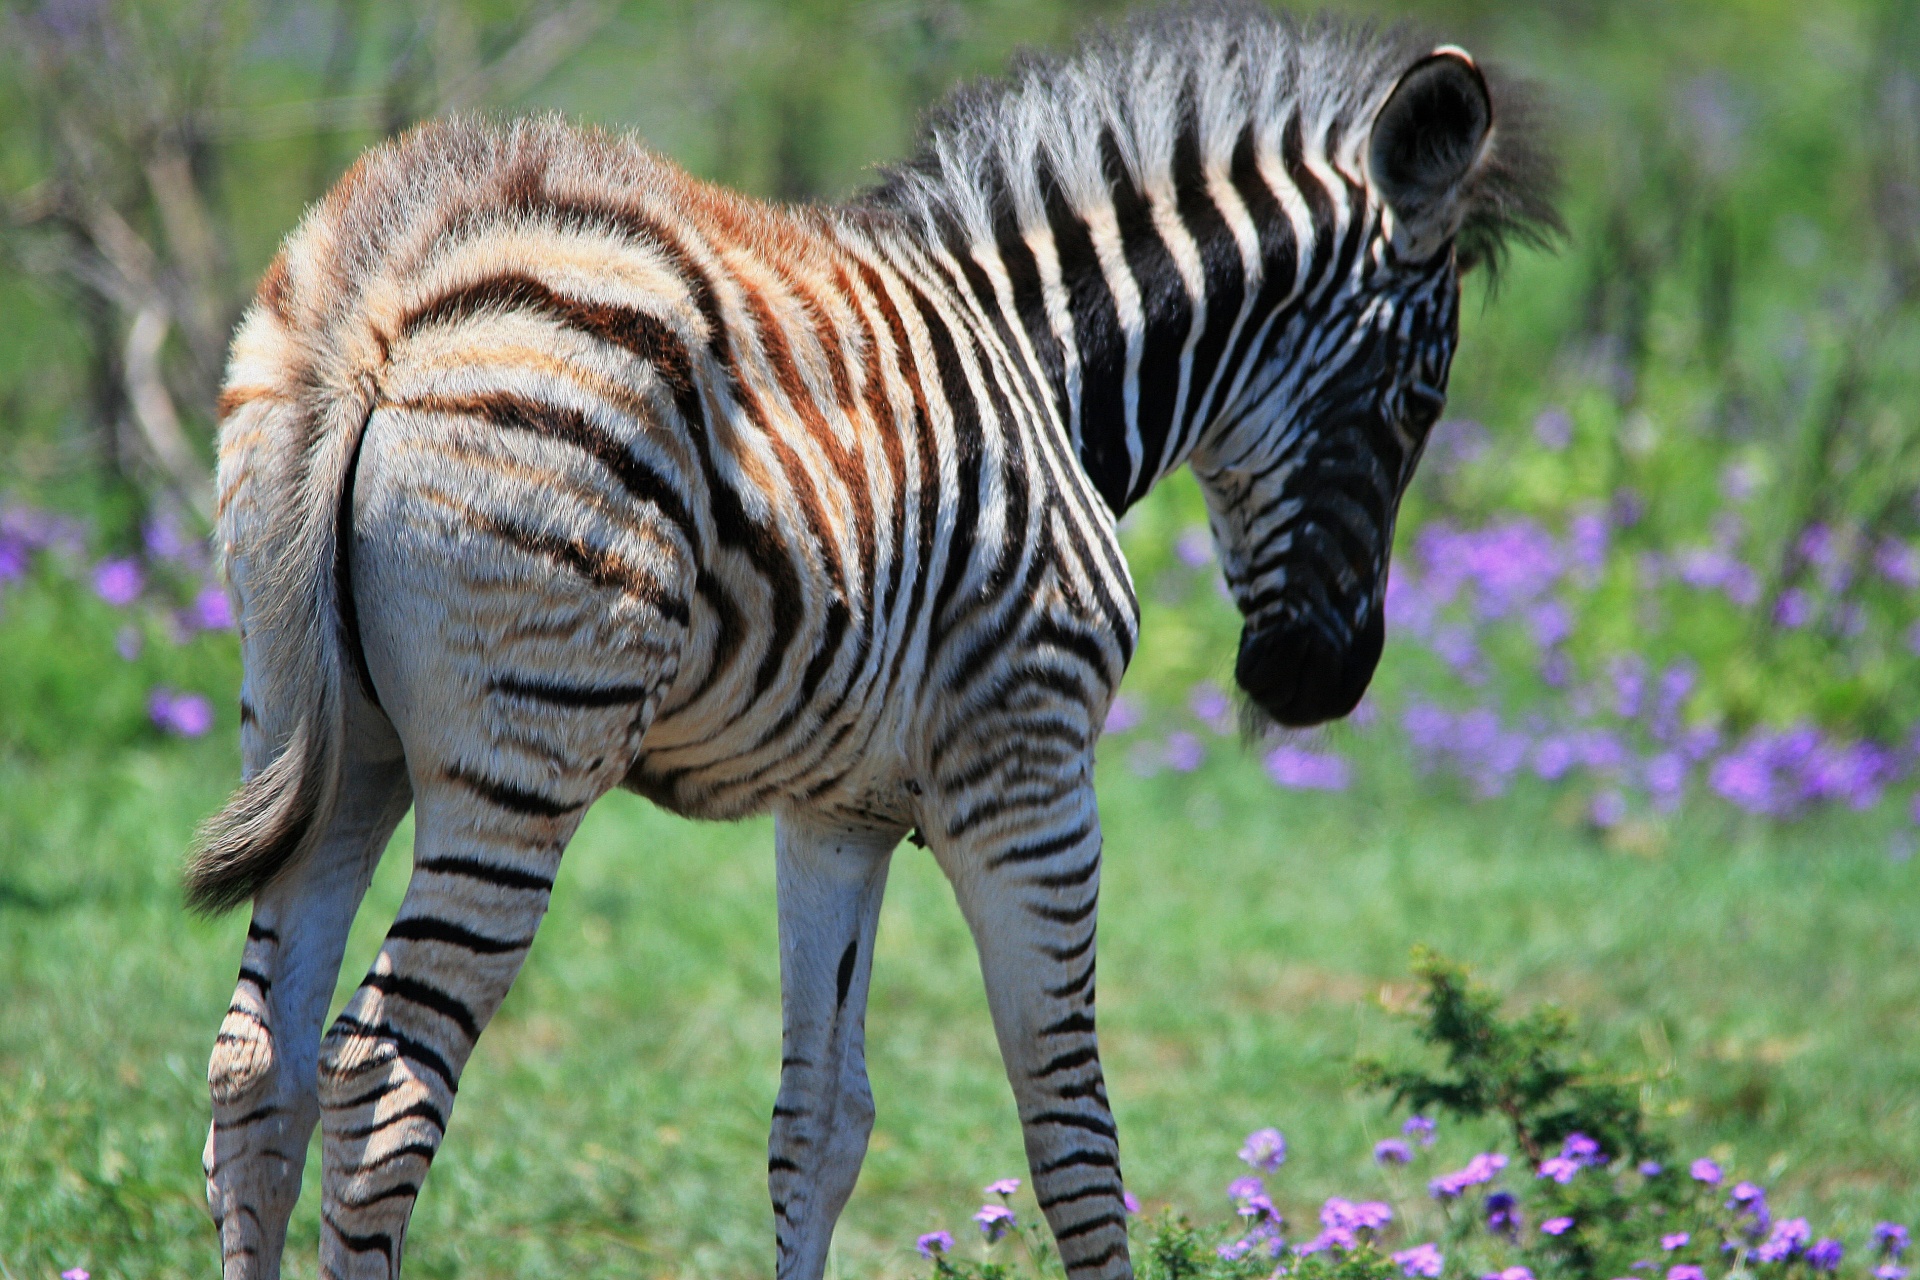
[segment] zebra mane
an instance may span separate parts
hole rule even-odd
[[[1006,76],[965,85],[928,116],[915,158],[881,170],[881,181],[854,202],[859,207],[896,211],[937,234],[955,228],[975,241],[992,241],[1009,216],[1021,228],[1044,223],[1047,174],[1077,211],[1107,203],[1111,187],[1103,146],[1115,148],[1132,181],[1144,191],[1170,182],[1175,147],[1183,132],[1196,129],[1199,155],[1208,168],[1226,168],[1235,144],[1250,124],[1260,150],[1277,154],[1287,121],[1298,118],[1306,145],[1358,173],[1365,128],[1405,69],[1440,43],[1405,25],[1382,29],[1326,17],[1299,20],[1245,0],[1215,0],[1161,10],[1089,36],[1072,54],[1023,53]],[[1563,230],[1556,208],[1558,170],[1543,140],[1542,113],[1531,87],[1482,63],[1494,104],[1495,122],[1486,154],[1463,188],[1465,211],[1458,242],[1461,264],[1497,267],[1509,241],[1546,245]]]

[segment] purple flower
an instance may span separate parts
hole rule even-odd
[[[24,576],[28,567],[31,548],[22,540],[0,532],[0,586]]]
[[[1405,1164],[1410,1162],[1413,1155],[1409,1146],[1404,1140],[1391,1138],[1376,1142],[1374,1149],[1374,1157],[1377,1163],[1384,1165]]]
[[[1228,1185],[1227,1194],[1232,1201],[1239,1203],[1264,1193],[1264,1182],[1260,1177],[1248,1175],[1238,1178]]]
[[[1675,1251],[1689,1244],[1691,1237],[1689,1232],[1683,1231],[1664,1235],[1660,1239],[1660,1245],[1663,1251],[1670,1252]]]
[[[1493,1234],[1506,1236],[1510,1238],[1516,1237],[1522,1226],[1522,1220],[1515,1195],[1506,1191],[1494,1191],[1487,1196],[1484,1203],[1487,1229]]]
[[[1345,1251],[1353,1250],[1357,1244],[1357,1240],[1351,1229],[1337,1227],[1329,1227],[1321,1232],[1311,1240],[1300,1246],[1298,1251],[1303,1254],[1309,1254],[1321,1252],[1330,1248]]]
[[[1393,1210],[1383,1202],[1351,1202],[1343,1198],[1333,1197],[1324,1202],[1319,1221],[1330,1230],[1364,1230],[1375,1231],[1383,1228],[1393,1220]]]
[[[211,705],[205,697],[192,693],[177,694],[163,687],[154,690],[150,696],[148,707],[150,719],[163,732],[181,737],[194,738],[204,735],[213,726],[214,714]]]
[[[1494,1273],[1487,1274],[1481,1280],[1534,1280],[1533,1274],[1529,1268],[1520,1265],[1516,1265]]]
[[[1679,1264],[1669,1268],[1666,1274],[1666,1280],[1706,1280],[1704,1271],[1700,1266],[1689,1264]]]
[[[1764,1205],[1766,1196],[1764,1189],[1749,1181],[1743,1181],[1736,1184],[1732,1190],[1726,1206],[1731,1209],[1750,1210],[1757,1205]]]
[[[1003,1204],[985,1204],[972,1216],[990,1244],[998,1241],[1005,1233],[1016,1225],[1015,1212]]]
[[[986,1186],[983,1190],[987,1194],[1005,1197],[1015,1194],[1021,1185],[1021,1179],[1009,1177],[994,1181]]]
[[[1281,1132],[1274,1128],[1263,1128],[1250,1134],[1239,1153],[1239,1158],[1254,1168],[1269,1173],[1278,1169],[1286,1160],[1287,1144]]]
[[[1167,766],[1182,774],[1196,771],[1205,760],[1205,747],[1195,735],[1185,731],[1177,731],[1169,734],[1164,747],[1164,760]]]
[[[1203,681],[1193,687],[1189,695],[1188,706],[1193,715],[1215,733],[1225,735],[1233,732],[1234,720],[1232,703],[1226,694],[1213,681]]]
[[[1897,1258],[1903,1255],[1910,1243],[1910,1235],[1908,1229],[1903,1225],[1889,1221],[1879,1222],[1873,1229],[1872,1236],[1873,1243],[1887,1256]]]
[[[1266,771],[1275,784],[1284,788],[1300,790],[1345,791],[1351,783],[1351,770],[1345,758],[1337,754],[1314,752],[1283,743],[1267,754],[1264,761]]]
[[[1536,438],[1547,449],[1557,452],[1566,449],[1572,441],[1574,425],[1570,415],[1562,408],[1550,407],[1537,414],[1533,424],[1533,431]]]
[[[1812,600],[1804,590],[1799,588],[1791,588],[1781,594],[1776,604],[1772,618],[1776,625],[1790,630],[1804,628],[1812,619],[1814,610]]]
[[[129,558],[103,560],[93,570],[93,587],[99,598],[116,607],[124,607],[132,603],[139,597],[144,585],[143,575],[137,564]]]
[[[1589,807],[1589,818],[1593,825],[1603,830],[1609,830],[1619,825],[1627,817],[1628,809],[1627,802],[1618,790],[1607,789],[1596,793]],[[1557,1182],[1565,1183],[1578,1171],[1579,1165],[1575,1162],[1555,1158],[1542,1164],[1541,1176],[1548,1176],[1547,1164],[1565,1165],[1569,1168],[1562,1177],[1559,1171],[1551,1175]]]
[[[1429,1185],[1430,1194],[1436,1199],[1444,1200],[1456,1198],[1469,1187],[1489,1182],[1508,1164],[1507,1156],[1497,1153],[1483,1153],[1473,1157],[1465,1168],[1454,1173],[1433,1180]]]
[[[1544,1234],[1558,1237],[1574,1227],[1574,1218],[1565,1216],[1560,1216],[1543,1221],[1540,1225],[1540,1231]]]
[[[1875,1268],[1872,1274],[1875,1280],[1907,1280],[1908,1273],[1907,1268],[1893,1261],[1888,1261]]]
[[[191,625],[201,630],[231,630],[235,622],[230,600],[225,590],[217,584],[208,584],[199,591],[188,611],[187,618]]]
[[[1764,1263],[1780,1262],[1791,1258],[1803,1248],[1811,1237],[1810,1227],[1804,1217],[1779,1221],[1774,1224],[1766,1239],[1755,1252],[1756,1259]]]
[[[1139,1215],[1142,1211],[1142,1204],[1130,1190],[1125,1190],[1122,1197],[1125,1210],[1130,1215]]]
[[[930,1260],[937,1255],[949,1252],[954,1247],[954,1240],[950,1233],[944,1230],[937,1230],[918,1237],[915,1247],[922,1258]]]
[[[1188,568],[1197,570],[1206,567],[1214,559],[1214,548],[1211,534],[1205,526],[1193,525],[1182,530],[1174,544],[1175,556]]]
[[[1444,1269],[1444,1256],[1434,1243],[1425,1243],[1391,1254],[1391,1261],[1402,1269],[1402,1274],[1412,1280],[1430,1280],[1441,1275]]]
[[[1550,1178],[1557,1184],[1564,1185],[1571,1182],[1583,1166],[1579,1161],[1563,1156],[1555,1156],[1547,1159],[1540,1165],[1537,1177]],[[1614,825],[1609,823],[1601,823],[1597,825]],[[1617,793],[1605,793],[1613,796]]]
[[[1657,1177],[1665,1172],[1665,1167],[1658,1162],[1649,1160],[1640,1163],[1637,1168],[1641,1176],[1649,1179]]]
[[[1910,591],[1920,587],[1920,556],[1911,545],[1893,538],[1885,538],[1877,545],[1873,557],[1874,567],[1887,581],[1898,587]]]
[[[1430,1147],[1435,1143],[1436,1123],[1431,1117],[1417,1114],[1409,1117],[1403,1124],[1402,1131],[1407,1137],[1417,1138],[1422,1147]]]
[[[1690,1167],[1690,1176],[1695,1180],[1707,1185],[1717,1185],[1722,1181],[1723,1172],[1720,1166],[1710,1159],[1701,1158],[1694,1161]]]
[[[1239,1216],[1266,1222],[1280,1223],[1284,1219],[1268,1196],[1262,1191],[1237,1202],[1236,1212]]]
[[[1844,1257],[1844,1247],[1838,1240],[1831,1238],[1824,1238],[1817,1241],[1806,1250],[1805,1259],[1809,1268],[1815,1271],[1832,1271],[1836,1269]]]
[[[90,1280],[90,1273],[83,1268],[74,1267],[60,1273],[61,1280]]]
[[[1138,725],[1141,720],[1141,714],[1137,703],[1125,694],[1119,694],[1111,701],[1104,725],[1104,733],[1124,734]]]
[[[1216,1247],[1216,1256],[1222,1260],[1230,1262],[1237,1261],[1248,1253],[1252,1249],[1254,1241],[1247,1238],[1243,1238]]]

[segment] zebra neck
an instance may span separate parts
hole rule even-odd
[[[1221,420],[1286,339],[1288,313],[1326,277],[1326,268],[1358,248],[1343,231],[1354,190],[1329,192],[1325,180],[1308,170],[1297,120],[1283,129],[1277,155],[1258,155],[1251,125],[1242,134],[1227,169],[1204,170],[1190,134],[1176,141],[1170,170],[1148,192],[1135,185],[1116,156],[1109,157],[1110,201],[1074,210],[1050,199],[1045,225],[999,239],[1019,314],[1088,478],[1117,516],[1141,499],[1159,480],[1185,463],[1211,425]]]

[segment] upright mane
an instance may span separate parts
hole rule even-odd
[[[855,200],[858,206],[896,211],[935,232],[991,242],[1010,222],[1022,228],[1044,224],[1046,200],[1057,197],[1083,212],[1110,198],[1109,166],[1117,162],[1140,190],[1168,181],[1178,145],[1195,145],[1203,164],[1223,167],[1250,128],[1255,146],[1275,154],[1287,123],[1298,120],[1306,147],[1331,152],[1350,141],[1354,126],[1365,127],[1402,73],[1440,42],[1408,24],[1384,28],[1325,17],[1301,21],[1246,0],[1215,0],[1161,10],[1092,34],[1069,54],[1023,53],[1007,75],[964,85],[928,116],[914,158],[882,170],[882,181]],[[1509,241],[1544,245],[1563,229],[1556,210],[1558,171],[1544,142],[1537,97],[1525,83],[1482,64],[1493,97],[1494,123],[1486,153],[1465,187],[1466,211],[1458,242],[1462,264],[1497,266]]]

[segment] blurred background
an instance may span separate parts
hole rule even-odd
[[[1395,1042],[1409,946],[1431,941],[1522,997],[1567,1005],[1697,1151],[1742,1160],[1841,1231],[1920,1200],[1920,868],[1920,397],[1920,6],[1909,0],[1385,0],[1344,11],[1415,21],[1538,80],[1557,110],[1571,234],[1558,254],[1517,254],[1494,291],[1471,281],[1451,401],[1405,507],[1388,601],[1390,644],[1373,692],[1349,723],[1303,738],[1241,743],[1227,691],[1238,624],[1218,585],[1197,491],[1182,475],[1124,522],[1146,636],[1101,749],[1108,853],[1102,923],[1103,1039],[1133,1187],[1146,1201],[1212,1212],[1247,1127],[1279,1123],[1295,1142],[1287,1176],[1301,1196],[1366,1190],[1381,1111],[1352,1090],[1351,1055]],[[179,909],[179,853],[237,776],[237,644],[206,547],[214,395],[229,331],[278,240],[361,149],[417,120],[455,110],[552,111],[636,133],[699,176],[780,201],[837,200],[912,147],[917,116],[959,80],[999,70],[1019,45],[1059,46],[1130,6],[1050,0],[543,1],[4,0],[0,42],[0,1276],[204,1274],[214,1258],[197,1172],[206,1108],[202,1063],[230,989],[243,921],[191,921]],[[616,795],[584,826],[525,976],[480,1050],[408,1247],[412,1275],[721,1275],[764,1271],[770,1243],[762,1170],[779,1030],[768,826],[692,827]],[[917,1274],[912,1234],[962,1222],[976,1186],[1023,1163],[964,931],[930,859],[903,848],[882,929],[870,1024],[880,1129],[836,1250],[841,1275]],[[404,828],[357,928],[343,990],[356,981],[405,884]],[[312,1274],[313,1204],[296,1219],[289,1274]]]

